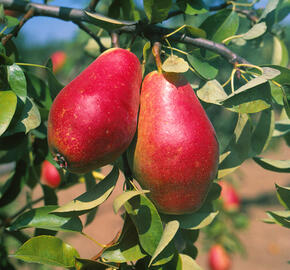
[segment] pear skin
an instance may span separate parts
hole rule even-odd
[[[219,149],[215,131],[203,108],[190,85],[182,75],[177,73],[160,73],[153,71],[146,76],[142,84],[136,146],[133,157],[133,174],[142,187],[150,190],[149,196],[161,212],[169,214],[184,214],[198,210],[202,205],[205,199],[212,181],[216,176],[218,167]]]
[[[61,166],[74,173],[84,173],[111,163],[115,161],[126,149],[129,145],[135,133],[137,124],[137,117],[139,105],[140,89],[142,77],[141,66],[137,57],[132,53],[127,50],[119,48],[114,48],[106,51],[102,54],[79,75],[72,81],[62,89],[53,102],[49,115],[48,122],[48,142],[50,150],[55,158]]]

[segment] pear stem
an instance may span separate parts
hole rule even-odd
[[[156,65],[159,73],[162,73],[162,62],[160,57],[161,43],[159,42],[155,42],[152,48],[152,52],[155,59]]]
[[[112,44],[114,48],[120,48],[119,40],[119,36],[118,33],[114,32],[111,33]]]

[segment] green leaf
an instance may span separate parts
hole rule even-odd
[[[276,121],[275,124],[275,129],[273,133],[273,137],[278,137],[283,136],[289,133],[290,131],[290,121],[289,119],[285,119],[285,120]]]
[[[20,67],[18,65],[14,64],[13,65],[7,66],[7,75],[9,84],[13,92],[25,103],[27,94],[27,88],[26,79],[24,73]]]
[[[268,14],[272,12],[274,10],[275,10],[279,2],[279,0],[270,0],[272,1],[268,1],[266,6],[264,10],[263,11],[262,15],[260,16],[259,21],[260,21],[265,18],[266,18]]]
[[[23,132],[27,133],[31,130],[36,128],[40,125],[41,121],[41,117],[38,108],[32,100],[28,97],[26,99],[25,105],[24,107],[17,123],[7,131],[7,136],[8,134],[10,135],[19,132]]]
[[[118,211],[124,204],[126,202],[135,196],[146,193],[151,192],[147,190],[131,190],[133,191],[128,191],[123,193],[116,197],[113,203],[113,208],[115,213],[119,212]]]
[[[82,225],[81,220],[77,217],[62,217],[49,213],[59,207],[57,206],[45,206],[39,208],[33,209],[26,212],[17,218],[8,229],[12,231],[19,230],[25,228],[39,228],[58,231],[65,231],[82,232]]]
[[[290,210],[290,188],[288,187],[283,187],[276,184],[275,184],[277,195],[279,200],[283,206],[289,210]]]
[[[202,209],[190,214],[186,214],[182,215],[174,216],[174,219],[175,219],[180,223],[180,227],[184,229],[197,230],[209,225],[214,219],[217,216],[218,212],[207,212]],[[168,221],[172,219],[173,217],[172,217],[165,215],[164,218]]]
[[[144,195],[141,195],[137,197],[136,196],[131,199],[124,204],[126,210],[136,227],[138,234],[140,243],[142,247],[148,254],[152,255],[156,249],[160,241],[163,232],[163,228],[160,216],[159,216],[158,212],[152,202]]]
[[[199,75],[203,78],[207,80],[211,80],[215,78],[216,77],[218,73],[218,69],[217,69],[200,57],[196,56],[192,54],[187,54],[187,58],[189,62],[198,74]]]
[[[6,26],[9,28],[17,26],[19,24],[19,20],[17,18],[10,16],[6,16],[7,22],[6,21]]]
[[[205,31],[201,29],[190,25],[186,25],[186,31],[191,35],[195,37],[199,37],[206,38],[207,36],[206,32]]]
[[[227,97],[227,95],[223,88],[217,80],[213,80],[206,82],[203,86],[203,87],[198,90],[197,89],[196,95],[197,93],[198,98],[207,103],[211,103],[215,104],[220,105],[220,101],[225,100]]]
[[[136,23],[122,20],[118,20],[104,16],[100,14],[88,12],[89,11],[84,11],[88,17],[91,22],[96,25],[100,27],[100,28],[104,28],[105,30],[110,31],[117,29],[123,26],[128,26],[133,25]]]
[[[266,67],[280,71],[280,74],[277,73],[277,76],[275,76],[275,81],[282,85],[289,84],[290,84],[290,69],[288,68],[276,65],[262,65],[262,67]]]
[[[162,70],[166,72],[183,73],[187,72],[189,68],[189,66],[187,62],[182,58],[178,57],[175,55],[171,55],[163,62],[162,66]]]
[[[288,52],[287,48],[285,44],[282,40],[275,36],[273,36],[273,47],[272,58],[271,63],[274,65],[280,65],[286,67],[287,67],[288,61]]]
[[[49,91],[51,98],[51,100],[54,100],[55,98],[61,90],[62,90],[63,86],[56,78],[53,72],[52,71],[52,63],[51,59],[49,59],[46,65],[47,69],[46,68],[47,74],[48,79],[47,77]]]
[[[184,270],[202,270],[202,269],[197,263],[194,259],[189,256],[185,254],[179,254],[179,257],[181,261],[182,267],[181,269]]]
[[[224,9],[210,16],[204,21],[200,27],[202,29],[207,33],[207,38],[213,41],[217,42],[221,42],[225,39],[234,35],[238,29],[239,25],[239,17],[236,12],[232,11],[228,9]]]
[[[274,111],[272,110],[265,110],[261,112],[259,120],[252,133],[251,142],[252,147],[252,151],[251,155],[253,156],[258,155],[264,151],[265,151],[272,137],[273,131],[274,130],[275,118]]]
[[[26,262],[35,263],[45,264],[67,268],[75,266],[75,258],[79,256],[78,252],[71,246],[60,239],[52,236],[47,236],[43,235],[43,236],[34,237],[29,240],[22,245],[12,257],[22,260]]]
[[[142,249],[138,241],[138,235],[135,227],[132,221],[129,217],[126,217],[123,228],[122,233],[118,240],[116,244],[104,250],[101,256],[106,260],[112,262],[120,263],[132,261],[136,261],[146,256],[146,253]]]
[[[90,259],[76,258],[76,260],[79,264],[79,267],[81,267],[76,269],[83,270],[101,270],[112,269],[112,270],[116,268],[117,269],[115,265],[111,265],[103,262]]]
[[[144,8],[144,10],[148,19],[150,23],[156,23],[161,22],[166,19],[171,8],[172,4],[172,0],[143,0]]]
[[[272,218],[274,222],[284,227],[289,228],[290,228],[290,211],[286,211],[288,212],[288,215],[286,216],[282,216],[278,214],[273,211],[267,211],[267,214]]]
[[[254,161],[259,164],[259,165],[265,169],[277,172],[284,173],[289,173],[290,171],[290,160],[276,160],[265,158],[257,157],[253,157]]]
[[[5,132],[9,125],[11,121],[16,110],[17,102],[17,97],[14,92],[10,91],[0,91],[0,136]]]
[[[69,216],[80,215],[84,214],[95,208],[99,205],[103,203],[110,195],[114,189],[119,175],[119,170],[115,166],[107,177],[101,181],[93,188],[91,190],[84,193],[70,202],[58,208],[51,212],[61,215]]]
[[[185,14],[190,15],[204,14],[204,13],[208,12],[208,10],[202,0],[177,0],[177,3],[181,10],[183,10]]]
[[[168,245],[171,242],[179,228],[179,222],[175,220],[171,221],[169,221],[165,226],[162,236],[158,245],[150,261],[149,266],[150,266],[155,259]]]
[[[267,28],[267,26],[265,22],[261,22],[261,23],[256,24],[247,32],[243,34],[243,39],[248,40],[254,39],[262,35],[266,32]]]

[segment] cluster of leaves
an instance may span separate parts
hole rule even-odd
[[[53,100],[62,87],[53,75],[50,62],[43,68],[42,76],[37,76],[19,63],[17,49],[10,39],[0,50],[0,164],[13,163],[15,167],[0,188],[1,226],[3,233],[0,240],[1,257],[0,268],[13,269],[7,258],[6,242],[8,237],[15,237],[22,245],[12,257],[26,261],[78,269],[104,269],[108,268],[133,269],[201,269],[196,263],[197,249],[194,244],[198,238],[199,230],[209,225],[219,213],[213,203],[219,196],[220,190],[219,184],[213,183],[206,200],[201,209],[191,214],[175,216],[160,214],[146,195],[146,191],[134,190],[127,182],[127,189],[113,202],[116,214],[122,206],[125,211],[123,215],[124,223],[121,234],[103,249],[94,260],[80,257],[76,249],[54,235],[58,232],[76,232],[84,235],[84,227],[93,221],[98,206],[108,198],[114,189],[119,175],[119,170],[124,171],[123,159],[116,162],[111,172],[100,182],[96,181],[91,173],[84,175],[87,191],[65,205],[58,206],[56,191],[42,185],[44,206],[39,208],[33,208],[33,202],[28,196],[27,211],[18,211],[12,215],[6,210],[28,186],[28,195],[39,185],[40,165],[46,158],[54,163],[49,153],[46,140],[46,123],[49,110]],[[242,53],[244,48],[248,50],[257,43],[261,46],[263,39],[270,38],[275,48],[275,54],[269,63],[262,66],[235,63],[234,68],[215,52],[197,48],[187,44],[171,42],[169,34],[162,49],[165,57],[170,54],[170,60],[164,62],[163,69],[184,72],[203,104],[215,128],[220,147],[220,164],[217,179],[221,179],[235,170],[247,159],[252,158],[265,169],[281,172],[290,172],[290,162],[265,159],[260,156],[267,147],[272,137],[282,137],[289,143],[290,117],[290,71],[286,66],[288,62],[288,52],[283,40],[283,29],[279,28],[279,23],[285,16],[288,1],[270,1],[257,20],[250,23],[237,12],[238,3],[225,6],[214,12],[201,1],[179,0],[174,4],[169,0],[144,0],[144,10],[137,10],[133,1],[123,1],[113,0],[107,11],[109,17],[105,17],[86,11],[95,31],[103,28],[108,31],[133,24],[140,19],[149,25],[167,21],[168,14],[171,10],[183,13],[173,27],[185,26],[182,31],[191,36],[205,38],[218,43],[223,43]],[[137,37],[130,50],[143,60],[145,73],[156,67],[151,63],[150,44],[144,37]],[[1,8],[1,20],[6,28],[1,32],[1,37],[5,35],[19,23],[17,19],[4,15]],[[62,184],[59,189],[68,188],[78,182],[80,177],[66,172],[62,176]],[[289,226],[289,213],[269,212],[273,222]],[[90,55],[97,56],[101,49],[90,41],[85,48]],[[123,34],[120,38],[121,48],[131,43],[131,34]],[[284,194],[290,190],[280,187],[278,194],[286,207],[290,207]],[[34,235],[29,239],[22,230],[26,228],[35,228]],[[213,233],[220,233],[217,220],[213,225]],[[86,224],[82,224],[79,216],[87,214]],[[101,42],[111,41],[108,35],[102,35]],[[279,113],[282,118],[275,122],[274,113]],[[171,56],[177,50],[179,57]],[[194,70],[194,74],[186,70]]]

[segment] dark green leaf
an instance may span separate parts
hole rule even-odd
[[[78,252],[71,246],[60,239],[52,236],[47,236],[43,235],[43,236],[34,237],[29,240],[20,247],[12,257],[28,262],[32,263],[36,263],[45,264],[67,268],[75,266],[75,258],[79,257]]]
[[[16,110],[17,102],[17,97],[14,92],[10,91],[0,91],[0,136],[5,132],[9,125],[11,121]]]
[[[277,195],[279,200],[283,206],[289,210],[290,210],[290,188],[288,187],[283,187],[276,184],[275,184]]]
[[[177,4],[179,5],[180,9],[184,11],[185,14],[191,15],[202,14],[208,12],[208,10],[206,6],[203,2],[202,0],[177,0]]]
[[[131,219],[128,217],[126,217],[121,236],[118,240],[117,244],[110,247],[105,250],[102,254],[102,258],[103,258],[111,262],[115,262],[119,263],[131,261],[136,261],[146,256],[146,254],[142,249],[140,246],[138,239],[138,235],[136,229],[133,224]]]
[[[221,42],[225,39],[234,35],[238,29],[239,23],[239,18],[236,12],[233,11],[229,9],[224,9],[210,16],[204,21],[200,27],[202,29],[207,33],[207,38],[213,41],[217,42]]]
[[[26,79],[24,73],[20,67],[18,65],[14,64],[7,67],[7,71],[8,81],[11,88],[14,93],[21,99],[23,103],[25,103],[27,94],[27,88]]]
[[[115,266],[99,261],[87,259],[76,258],[76,259],[80,266],[78,267],[81,267],[77,269],[81,270],[102,270],[111,269],[115,269]]]
[[[8,229],[13,230],[17,230],[25,228],[39,228],[58,231],[65,231],[82,232],[82,225],[81,220],[77,217],[63,217],[52,214],[51,212],[59,206],[45,206],[39,208],[33,209],[26,212],[17,218]]]
[[[288,215],[286,216],[283,215],[283,216],[276,213],[277,212],[271,211],[267,211],[267,214],[272,218],[274,222],[278,224],[287,228],[290,228],[290,211],[286,211],[288,212]]]
[[[152,23],[157,23],[162,21],[166,19],[170,10],[172,5],[172,1],[170,0],[143,0],[144,8],[144,10],[151,24]]]
[[[86,15],[87,15],[91,22],[98,26],[107,30],[107,31],[111,31],[115,29],[119,28],[123,26],[127,26],[135,24],[135,22],[131,22],[122,20],[118,20],[107,17],[100,14],[93,13],[86,11],[85,10]]]
[[[172,220],[174,221],[170,221],[165,225],[163,233],[159,243],[150,261],[149,265],[149,267],[152,263],[161,252],[162,251],[167,247],[170,242],[171,242],[179,228],[179,222],[176,220]],[[172,256],[173,258],[173,255]]]
[[[119,175],[119,170],[115,166],[110,173],[106,178],[101,181],[93,188],[91,190],[84,193],[70,202],[64,205],[53,211],[55,213],[62,215],[67,215],[71,216],[84,214],[95,208],[106,200],[110,195],[114,189]]]
[[[259,165],[265,169],[277,172],[285,173],[289,173],[290,171],[290,160],[276,160],[265,158],[257,157],[253,157],[254,161],[259,164]]]
[[[207,36],[206,32],[205,31],[201,29],[190,25],[186,25],[186,31],[191,35],[195,37],[199,37],[206,38]]]
[[[6,16],[7,21],[6,22],[6,26],[9,28],[17,26],[19,24],[19,20],[17,18],[10,16]]]
[[[140,243],[142,247],[148,254],[152,255],[156,249],[160,241],[163,232],[163,228],[160,216],[159,216],[158,212],[152,202],[144,195],[139,195],[141,196],[134,197],[125,203],[124,205],[127,212],[130,216],[133,222],[136,227],[138,234]]]
[[[198,74],[202,77],[207,80],[211,80],[215,78],[216,77],[218,73],[218,69],[217,69],[200,57],[196,56],[192,54],[187,54],[187,58],[189,62]]]
[[[283,136],[289,133],[290,131],[290,121],[289,119],[285,119],[285,120],[276,121],[275,124],[275,129],[273,133],[273,137],[278,137]]]

